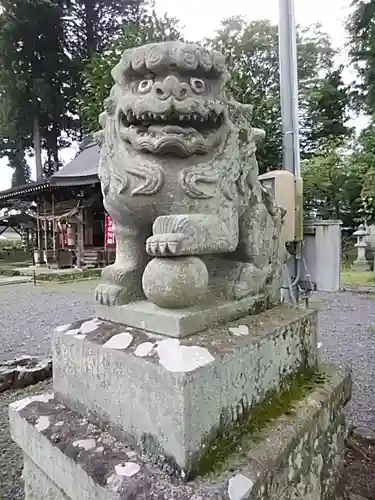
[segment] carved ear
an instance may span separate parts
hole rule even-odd
[[[105,128],[107,116],[107,112],[105,111],[99,115],[99,124],[101,128]]]
[[[259,145],[263,143],[266,138],[266,132],[262,129],[257,128],[253,128],[253,132],[256,144]]]

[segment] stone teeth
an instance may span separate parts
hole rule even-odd
[[[161,115],[161,119],[164,121],[165,121],[167,117],[165,116],[167,115]]]
[[[168,243],[166,242],[159,242],[159,249],[162,254],[165,254],[167,251],[168,247]]]
[[[168,242],[168,249],[169,249],[171,253],[176,253],[178,246],[178,242],[170,242],[172,241]]]
[[[184,120],[184,116],[182,115],[180,115],[179,118],[180,121],[183,121]]]

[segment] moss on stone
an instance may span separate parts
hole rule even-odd
[[[235,424],[231,423],[221,426],[215,439],[206,445],[203,453],[194,465],[189,475],[189,479],[214,472],[218,472],[225,467],[230,456],[239,451],[244,446],[245,442],[258,442],[262,437],[262,431],[273,422],[284,415],[290,415],[294,413],[296,404],[304,398],[318,386],[326,383],[326,374],[319,372],[303,372],[285,377],[278,391],[269,391],[262,402],[244,412],[241,419]]]

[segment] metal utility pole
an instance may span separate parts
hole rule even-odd
[[[297,59],[296,28],[294,6],[294,0],[279,0],[279,51],[281,106],[283,138],[283,168],[291,172],[298,177],[300,176],[300,155],[298,125],[298,84]]]
[[[294,0],[279,0],[279,53],[281,106],[283,141],[283,169],[287,170],[294,174],[295,178],[300,178],[300,155],[298,121],[298,84],[297,61],[297,42],[295,16],[294,5]],[[294,244],[293,254],[288,269],[285,270],[284,290],[289,288],[289,296],[284,297],[286,300],[298,303],[299,299],[298,289],[297,285],[299,280],[300,274],[301,242]]]

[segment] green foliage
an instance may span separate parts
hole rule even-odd
[[[241,16],[225,20],[215,38],[207,41],[209,45],[227,54],[232,77],[229,83],[229,89],[235,98],[241,102],[253,105],[253,125],[262,128],[266,131],[267,139],[258,152],[260,171],[282,167],[282,134],[280,102],[278,28],[267,20],[254,21],[248,24]],[[348,135],[350,131],[344,126],[347,119],[348,90],[343,84],[341,76],[342,68],[333,72],[332,67],[334,52],[328,35],[322,31],[320,25],[314,25],[308,28],[298,30],[297,51],[298,61],[301,149],[302,158],[310,156],[325,137]]]
[[[38,128],[46,148],[51,150],[53,155],[57,158],[58,152],[58,139],[61,132],[67,125],[67,113],[65,90],[68,80],[69,58],[64,49],[64,35],[62,27],[63,11],[61,1],[50,2],[43,0],[28,1],[20,0],[11,1],[3,0],[0,26],[0,136],[10,143],[16,143],[17,156],[12,148],[4,153],[8,155],[10,166],[15,167],[14,184],[28,179],[29,174],[24,157],[26,150],[32,146],[35,139],[34,133]]]
[[[344,194],[344,189],[346,178],[342,155],[335,141],[331,140],[324,143],[316,153],[309,159],[303,162],[301,170],[304,183],[304,207],[305,213],[309,218],[314,216],[324,219],[340,219]]]
[[[375,124],[372,122],[363,130],[354,144],[347,169],[348,173],[348,191],[352,196],[356,198],[356,203],[355,207],[358,221],[366,221],[371,222],[375,221],[375,185],[374,178],[375,156]]]
[[[4,258],[3,257],[3,251],[6,250],[19,250],[23,249],[22,241],[17,240],[13,240],[3,239],[5,240],[0,240],[0,259]]]
[[[355,86],[355,94],[357,107],[361,110],[365,109],[371,115],[375,110],[375,66],[374,62],[375,54],[375,0],[352,0],[351,4],[353,9],[347,21],[347,29],[349,33],[350,49],[350,56],[359,77]]]
[[[38,146],[40,134],[42,147],[47,153],[47,160],[44,170],[51,174],[59,165],[59,150],[70,145],[70,136],[76,137],[80,130],[80,120],[77,116],[80,108],[81,76],[84,61],[89,55],[102,50],[106,43],[117,35],[123,23],[136,22],[144,13],[143,0],[56,0],[52,2],[47,0],[1,0],[0,27],[0,118],[1,156],[8,156],[10,166],[15,169],[13,180],[15,185],[28,178],[28,170],[24,160],[25,154],[30,152],[30,148]],[[12,157],[14,147],[19,154]]]
[[[178,22],[175,18],[170,18],[166,15],[162,18],[158,17],[154,11],[152,14],[143,18],[141,23],[136,24],[134,23],[124,26],[121,32],[118,36],[114,37],[102,53],[96,53],[89,59],[86,62],[83,73],[83,79],[84,91],[82,97],[82,113],[84,128],[85,132],[94,132],[98,130],[98,119],[99,115],[103,110],[103,102],[108,96],[113,83],[111,75],[111,69],[119,62],[122,52],[129,48],[152,42],[159,42],[169,40],[176,40],[181,38]]]
[[[351,90],[350,86],[344,84],[342,74],[345,67],[341,66],[336,69],[329,69],[324,78],[314,80],[312,84],[306,86],[305,93],[306,113],[302,124],[303,136],[302,134],[301,148],[305,158],[315,151],[326,138],[337,138],[337,144],[342,143],[353,134],[353,129],[349,128],[346,124],[349,118],[349,113],[351,101]]]
[[[363,201],[361,197],[362,184],[366,171],[360,164],[355,162],[353,155],[347,144],[343,144],[340,138],[327,139],[312,157],[302,162],[302,174],[304,185],[304,209],[306,218],[316,217],[324,219],[337,219],[342,221],[345,226],[353,227],[363,219]]]
[[[0,276],[9,277],[19,276],[21,275],[20,271],[14,269],[0,268]]]

